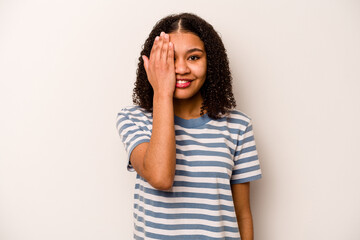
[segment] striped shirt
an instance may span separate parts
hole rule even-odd
[[[186,120],[175,115],[174,120],[176,143],[176,169],[173,187],[167,191],[156,190],[143,178],[137,174],[136,178],[134,196],[134,239],[184,239],[188,240],[195,239],[240,239],[230,184],[244,183],[261,178],[261,171],[254,139],[251,119],[238,110],[231,110],[228,115],[216,120],[211,118],[206,114],[198,118]],[[130,161],[130,155],[132,151],[138,144],[150,141],[152,129],[152,114],[139,106],[124,107],[118,114],[116,123],[118,132],[128,154],[127,169],[133,171]]]

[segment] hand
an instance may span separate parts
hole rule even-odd
[[[161,31],[161,34],[155,38],[154,42],[149,58],[144,55],[142,56],[144,63],[144,67],[147,74],[148,79],[154,91],[154,95],[157,94],[168,96],[173,96],[175,89],[176,80],[174,62],[174,48],[173,44],[169,40],[169,35]]]

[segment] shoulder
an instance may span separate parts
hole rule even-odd
[[[228,120],[226,121],[235,122],[236,122],[243,125],[248,125],[250,124],[252,120],[250,116],[241,111],[237,109],[230,109],[228,113],[222,116]]]
[[[237,129],[240,130],[240,133],[245,131],[251,124],[252,120],[250,116],[241,111],[237,109],[231,109],[225,114],[223,114],[221,118],[217,120],[214,121],[216,121],[225,123],[227,126],[233,129]]]
[[[251,117],[242,111],[241,111],[237,109],[230,109],[228,115],[233,118],[237,118],[242,119],[249,122],[251,121]]]
[[[118,118],[124,117],[129,118],[152,118],[152,113],[141,107],[136,105],[129,105],[131,106],[126,106],[124,107],[118,112],[117,117]]]
[[[149,128],[152,124],[152,113],[139,106],[135,105],[130,105],[132,106],[127,106],[122,108],[117,114],[116,121],[118,128],[124,125],[132,125],[134,124],[140,127],[145,127]]]

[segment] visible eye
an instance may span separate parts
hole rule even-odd
[[[194,56],[190,56],[189,59],[189,60],[194,61],[199,59],[200,57],[193,55]]]

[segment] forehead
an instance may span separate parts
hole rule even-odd
[[[174,44],[175,51],[187,51],[188,49],[195,48],[195,47],[204,50],[204,44],[202,40],[196,35],[192,33],[189,33],[178,32],[174,33],[170,33],[169,36],[170,41]]]

